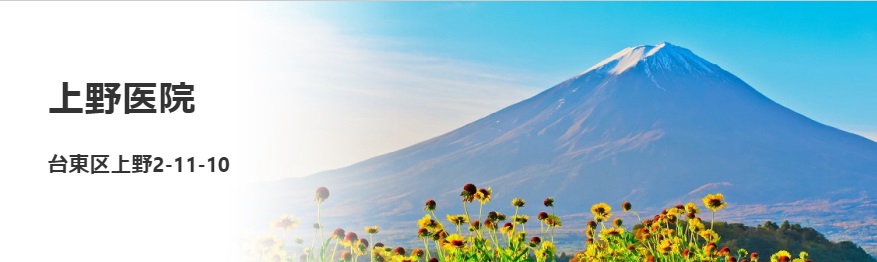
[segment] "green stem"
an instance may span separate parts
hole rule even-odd
[[[484,204],[484,202],[480,202],[479,213],[478,220],[482,225],[477,229],[476,230],[479,238],[483,238],[483,226],[482,213]]]
[[[554,233],[555,227],[553,226],[549,226],[551,239],[552,243],[554,243]]]
[[[639,222],[638,220],[637,223],[641,223],[643,222],[640,216],[637,212],[633,211],[630,211],[638,218]],[[634,225],[636,224],[635,222]]]
[[[555,228],[554,226],[550,226],[551,232],[551,240],[553,244],[554,242],[554,232]],[[552,216],[555,217],[556,217],[555,210],[554,206],[552,204],[551,208],[552,212]]]
[[[318,259],[314,252],[316,239],[317,239],[317,234],[318,232],[316,228],[314,231],[314,235],[313,235],[311,248],[308,253],[307,255],[309,256],[313,256],[316,261]]]
[[[501,248],[499,244],[498,235],[496,232],[497,231],[492,231],[488,232],[488,234],[492,239],[495,246],[497,250],[500,250]]]
[[[373,251],[373,247],[369,247],[369,257],[370,257],[369,261],[374,261]],[[374,244],[373,239],[373,234],[369,234],[369,244],[372,245]]]
[[[715,218],[715,213],[717,212],[713,211],[712,214],[711,225],[710,230],[714,230],[713,229]]]
[[[464,211],[467,218],[471,218],[469,214],[468,205],[467,207],[467,202],[465,201],[463,201]]]
[[[317,221],[318,227],[317,231],[319,231],[320,242],[323,243],[324,243],[323,233],[322,231],[323,225],[322,225],[320,217],[321,217],[321,203],[318,203],[317,206]],[[323,259],[322,255],[321,255],[318,261],[322,261]],[[320,254],[323,254],[323,249],[325,249],[321,247],[321,251]]]
[[[540,228],[540,238],[544,239],[544,222],[540,221],[539,220]]]
[[[339,244],[339,240],[336,240],[334,245],[332,254],[331,259],[330,261],[334,261],[338,245]]]
[[[426,238],[423,238],[423,241],[425,249],[426,261],[430,260],[431,257],[430,252],[428,246],[428,242]]]
[[[444,261],[445,260],[445,256],[441,246],[440,242],[436,241],[437,250],[438,256],[439,254],[439,259],[440,261]]]
[[[291,245],[288,248],[287,246],[288,232],[287,228],[284,228],[283,248],[283,249],[287,249],[291,251],[295,251],[294,250]]]

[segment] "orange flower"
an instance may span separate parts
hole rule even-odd
[[[430,199],[431,200],[426,201],[425,205],[424,210],[430,211],[434,211],[436,207],[436,203],[434,200]]]
[[[462,198],[463,202],[472,202],[474,199],[477,192],[477,188],[475,185],[471,184],[468,184],[464,185],[463,190],[460,195]]]
[[[329,190],[325,187],[320,187],[316,190],[315,197],[315,201],[319,203],[321,203],[325,201],[329,196]]]
[[[554,198],[549,197],[544,199],[543,203],[545,207],[553,207],[554,199]]]

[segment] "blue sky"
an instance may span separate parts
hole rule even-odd
[[[872,137],[877,137],[877,96],[877,18],[877,3],[729,3],[679,2],[667,3],[621,2],[577,3],[561,2],[539,3],[385,3],[320,3],[307,6],[308,12],[339,26],[341,33],[354,36],[392,40],[393,45],[371,48],[386,48],[427,55],[446,57],[509,68],[528,74],[528,80],[544,89],[586,68],[625,47],[666,41],[691,49],[695,53],[735,74],[766,95],[784,105],[821,122]]]
[[[267,88],[274,94],[248,106],[259,113],[248,116],[247,130],[261,133],[259,141],[251,141],[252,152],[267,152],[263,155],[253,155],[245,164],[266,167],[256,172],[262,180],[305,175],[345,166],[406,147],[450,131],[531,96],[581,72],[626,47],[666,41],[684,47],[731,72],[773,100],[822,123],[877,140],[877,88],[877,18],[877,3],[828,3],[580,2],[523,3],[519,2],[414,2],[262,2],[241,4],[236,16],[240,71],[253,85]],[[289,163],[282,168],[271,164],[278,162]]]

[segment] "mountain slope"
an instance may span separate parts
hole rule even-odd
[[[533,202],[549,196],[558,198],[557,213],[584,212],[591,203],[631,201],[646,209],[654,209],[679,202],[697,199],[707,193],[722,192],[739,210],[728,215],[743,221],[771,218],[777,220],[799,214],[775,206],[796,202],[830,208],[843,199],[859,199],[855,219],[876,219],[877,213],[872,205],[877,176],[877,143],[814,121],[772,101],[732,74],[681,47],[663,43],[657,45],[626,48],[582,73],[538,94],[451,132],[398,151],[370,159],[345,168],[324,172],[303,178],[292,178],[265,186],[267,201],[284,206],[309,206],[313,188],[324,185],[333,190],[338,217],[353,215],[371,221],[395,220],[419,215],[422,201],[435,199],[442,203],[458,203],[459,187],[466,183],[492,187],[497,201],[505,204],[514,196]],[[829,220],[821,220],[812,226],[837,224]]]

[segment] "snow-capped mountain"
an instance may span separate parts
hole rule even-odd
[[[329,217],[355,217],[372,224],[390,223],[420,215],[423,201],[436,198],[441,213],[458,213],[460,187],[467,183],[493,188],[496,209],[506,209],[511,198],[520,197],[532,203],[526,211],[533,214],[541,210],[541,199],[555,196],[558,214],[585,213],[592,203],[605,202],[614,205],[630,200],[637,208],[652,210],[697,199],[708,193],[723,192],[732,207],[717,217],[751,223],[787,219],[827,231],[829,236],[857,238],[826,215],[842,213],[845,220],[862,221],[873,235],[877,235],[877,206],[875,200],[877,181],[877,142],[821,124],[772,101],[732,74],[679,46],[661,43],[626,48],[583,72],[536,95],[448,133],[403,149],[342,168],[301,178],[291,178],[260,187],[271,213],[296,212],[294,208],[312,209],[313,189],[319,186],[329,187],[333,194],[325,209]]]

